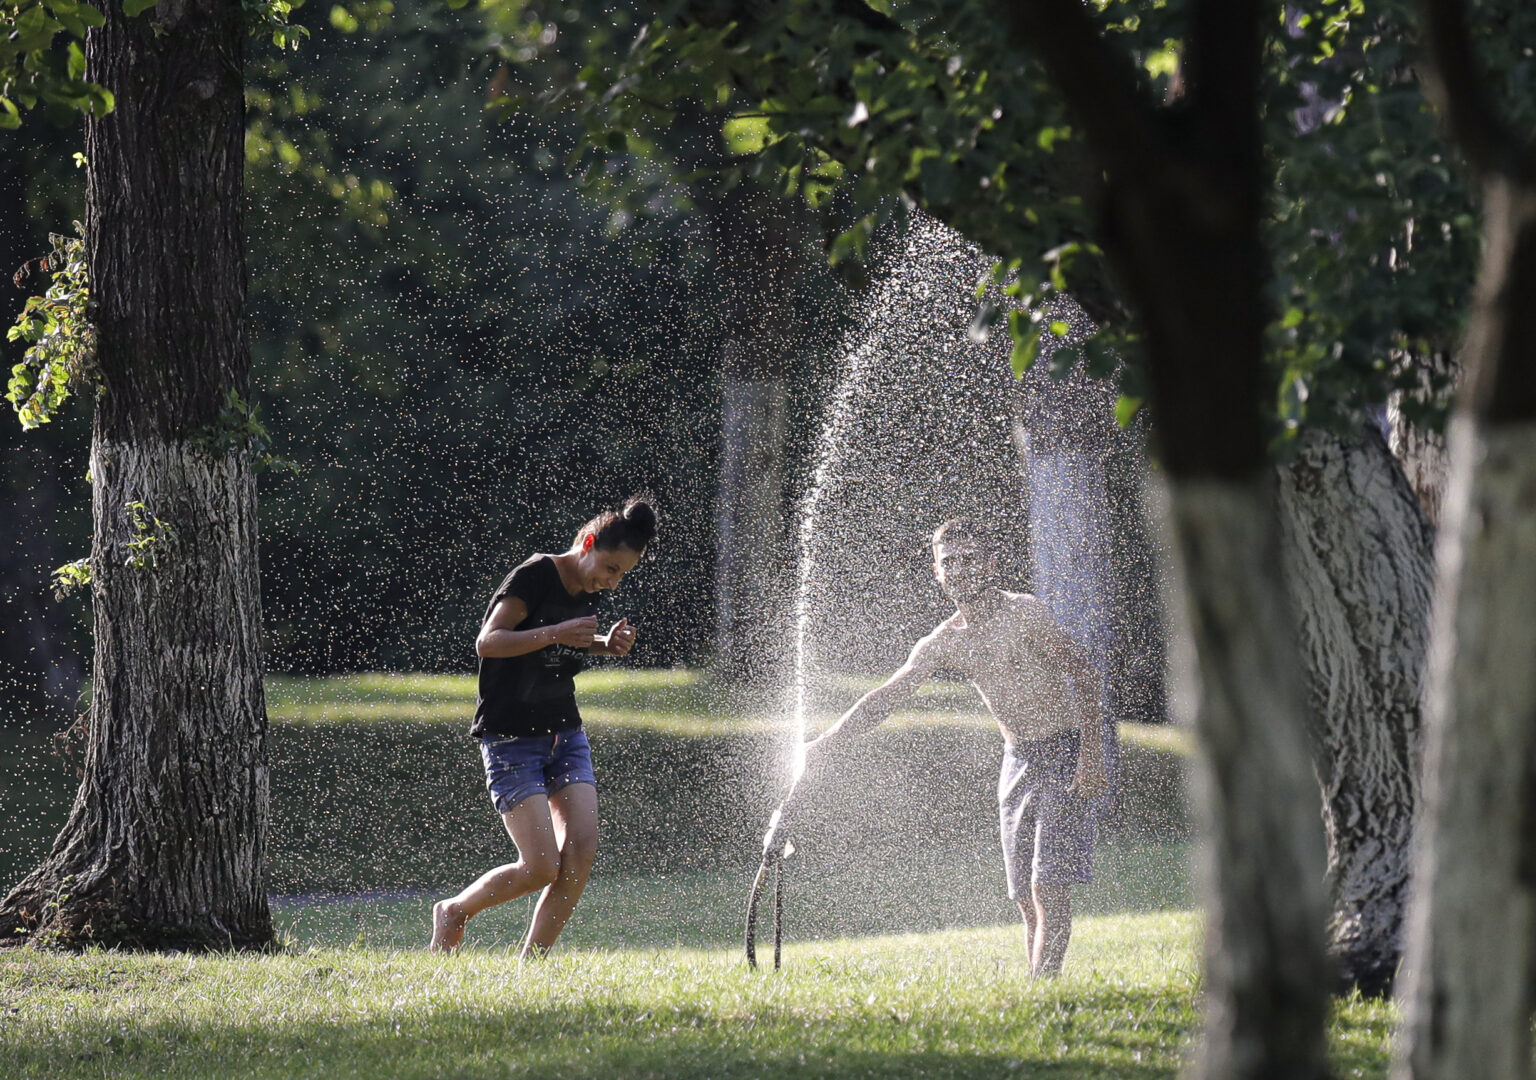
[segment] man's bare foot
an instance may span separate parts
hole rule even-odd
[[[433,928],[430,951],[447,953],[456,950],[462,942],[467,919],[456,902],[450,900],[442,900],[433,905]]]

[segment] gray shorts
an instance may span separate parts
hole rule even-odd
[[[1066,884],[1091,882],[1093,878],[1094,825],[1088,801],[1069,790],[1075,776],[1080,738],[1077,731],[1067,731],[1043,738],[1005,745],[998,791],[1002,845],[1010,897],[1016,899],[1030,895],[1030,884]]]

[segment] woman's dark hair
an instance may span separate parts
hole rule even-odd
[[[620,510],[605,510],[584,525],[577,534],[578,543],[587,535],[593,535],[595,548],[609,550],[624,547],[642,554],[657,532],[658,518],[655,510],[643,495],[629,498]]]

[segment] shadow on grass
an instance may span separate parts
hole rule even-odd
[[[336,1020],[274,1018],[223,1024],[174,1020],[92,1026],[64,1025],[44,1042],[12,1046],[14,1075],[39,1079],[100,1073],[128,1077],[386,1077],[736,1078],[775,1076],[976,1078],[981,1077],[1120,1078],[1173,1077],[1190,1022],[1172,1020],[1156,995],[1118,993],[1032,1003],[979,1015],[949,1009],[923,1016],[825,1002],[802,1005],[767,1005],[723,1012],[671,1000],[651,1006],[584,997],[549,1005],[510,999],[504,1008],[464,1007],[440,998],[427,1010]]]

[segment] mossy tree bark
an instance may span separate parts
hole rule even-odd
[[[116,3],[102,5],[107,22],[87,39],[88,76],[116,94],[116,111],[87,123],[87,242],[100,379],[93,436],[94,529],[92,558],[95,628],[93,686],[84,778],[66,824],[46,860],[0,903],[0,927],[25,939],[67,945],[244,947],[271,940],[263,862],[267,830],[266,722],[262,687],[255,486],[250,459],[229,429],[229,393],[249,394],[242,232],[244,15],[234,0],[180,0],[130,19]]]

